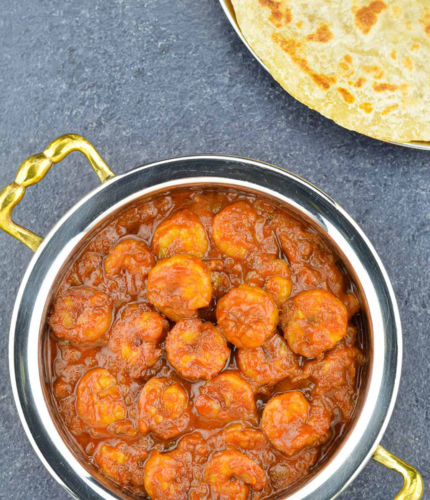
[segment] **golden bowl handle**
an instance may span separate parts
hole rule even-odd
[[[394,500],[419,500],[423,497],[424,491],[424,483],[421,475],[417,470],[400,459],[381,446],[378,446],[372,458],[379,463],[390,469],[395,471],[403,476],[404,482],[403,488],[395,498]]]
[[[43,179],[53,164],[60,163],[71,151],[78,151],[84,154],[102,183],[107,181],[115,176],[95,148],[82,136],[75,134],[66,134],[52,141],[42,153],[34,155],[28,158],[20,165],[14,181],[0,191],[0,228],[34,251],[38,248],[43,241],[42,237],[15,223],[12,219],[12,213],[14,208],[22,199],[28,186],[34,185]]]

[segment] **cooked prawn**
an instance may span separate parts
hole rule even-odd
[[[136,488],[143,493],[144,477],[143,463],[148,456],[148,446],[141,442],[131,445],[123,441],[104,443],[100,444],[96,450],[94,457],[95,462],[101,470],[103,474],[122,485],[130,485]]]
[[[195,407],[200,416],[204,418],[220,425],[236,420],[255,421],[257,417],[256,408],[253,391],[248,382],[240,376],[239,372],[233,371],[226,371],[213,378],[200,388],[200,395],[196,398]]]
[[[265,474],[259,465],[242,453],[231,450],[227,450],[219,453],[216,453],[206,466],[204,474],[204,479],[218,499],[227,500],[244,500],[248,499],[249,487],[257,491],[261,491],[267,484],[267,479]]]
[[[145,465],[145,473],[144,484],[147,493],[152,500],[186,500],[191,485],[192,475],[190,464],[190,455],[184,451],[176,450],[172,452],[162,454],[157,451],[153,452]]]
[[[281,322],[285,338],[293,351],[307,357],[319,357],[326,350],[331,348],[346,335],[348,318],[346,307],[340,300],[328,291],[320,289],[316,289],[301,292],[287,302],[281,317]]]
[[[90,425],[97,427],[106,427],[115,422],[126,419],[126,409],[119,387],[115,378],[109,371],[103,368],[95,368],[87,372],[82,378],[78,384],[76,394],[76,405],[79,416]]]
[[[311,393],[318,396],[323,395],[331,400],[335,406],[341,410],[345,419],[350,418],[355,402],[354,398],[357,370],[360,365],[364,363],[364,356],[356,347],[346,347],[342,342],[326,353],[323,358],[307,363],[304,370],[304,376],[310,378],[315,385]]]
[[[152,242],[152,249],[159,259],[167,258],[179,254],[187,254],[202,258],[206,254],[209,245],[204,226],[196,215],[187,208],[175,214],[171,217],[160,224],[155,231]]]
[[[144,241],[137,238],[128,236],[120,240],[109,252],[104,261],[104,270],[107,277],[111,279],[125,272],[127,279],[127,288],[131,294],[137,294],[143,286],[144,280],[155,263],[155,259],[149,250]]]
[[[229,256],[237,259],[241,259],[250,251],[255,249],[258,244],[256,233],[256,226],[258,215],[256,211],[251,204],[245,201],[239,201],[222,209],[214,218],[212,236],[215,243],[220,251]]]
[[[140,395],[138,404],[139,412],[139,429],[142,434],[152,431],[158,436],[164,439],[170,439],[178,436],[186,430],[190,421],[189,400],[188,395],[181,383],[170,378],[165,377],[161,378],[153,377],[146,384],[142,390]]]
[[[168,322],[158,313],[152,310],[151,307],[144,303],[134,303],[128,305],[123,309],[119,318],[114,324],[112,330],[109,341],[109,347],[111,351],[115,356],[116,362],[133,377],[137,378],[145,375],[146,370],[154,365],[163,353],[156,345],[168,327]]]
[[[149,302],[159,309],[169,318],[174,321],[178,321],[185,318],[191,318],[197,316],[197,309],[205,307],[210,303],[212,296],[212,288],[210,274],[206,269],[203,263],[199,258],[188,255],[179,255],[159,261],[149,274],[147,288]]]
[[[292,391],[271,398],[263,410],[262,423],[262,429],[274,447],[288,456],[292,456],[302,449],[319,441],[322,442],[327,439],[331,421],[331,412],[324,404],[321,399],[316,398],[310,403],[302,393],[298,391]]]
[[[110,326],[112,319],[112,314],[113,302],[110,296],[103,292],[87,286],[71,287],[64,293],[57,297],[53,307],[53,312],[49,320],[49,323],[57,337],[78,343],[95,342],[106,333]]]
[[[268,339],[259,347],[251,349],[238,349],[237,354],[238,367],[245,376],[245,377],[251,380],[258,386],[272,385],[291,374],[292,376],[298,369],[298,361],[296,356],[288,346],[287,342],[279,335],[275,333],[273,336]]]
[[[273,334],[276,328],[278,320],[278,310],[272,296],[260,288],[246,285],[242,285],[237,288],[234,288],[218,301],[216,312],[218,326],[227,339],[237,347],[242,348],[253,348],[261,346],[267,338]]]
[[[227,341],[217,328],[210,322],[203,323],[200,319],[180,320],[169,333],[165,344],[168,360],[173,366],[183,377],[191,379],[210,379],[222,370],[226,362],[230,355],[230,350],[227,346]]]

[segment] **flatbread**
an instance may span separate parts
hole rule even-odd
[[[249,44],[283,88],[298,100],[344,127],[383,140],[405,142],[430,140],[430,0],[252,0],[232,0],[239,26]]]

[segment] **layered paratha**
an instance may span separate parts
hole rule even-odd
[[[241,31],[252,48],[268,68],[275,79],[295,98],[346,128],[383,140],[405,142],[430,140],[430,0],[232,0]]]

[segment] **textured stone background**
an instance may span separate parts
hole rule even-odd
[[[430,152],[419,152],[377,142],[342,129],[289,97],[253,60],[227,22],[217,0],[95,0],[89,1],[1,0],[0,25],[0,186],[10,182],[21,160],[41,150],[52,138],[71,131],[86,136],[100,151],[114,171],[120,173],[151,160],[193,153],[224,153],[247,156],[282,166],[313,182],[339,202],[363,228],[381,256],[395,287],[403,322],[405,348],[403,376],[397,405],[382,444],[418,468],[426,480],[430,480],[429,346],[430,164]],[[31,257],[30,251],[6,235],[0,234],[2,296],[0,303],[0,499],[62,500],[68,497],[44,469],[25,436],[12,400],[7,359],[9,321],[18,286]],[[74,155],[55,168],[41,184],[29,190],[22,205],[16,210],[16,220],[44,235],[62,214],[98,183],[82,156]],[[393,498],[401,485],[400,477],[371,462],[340,498],[384,500]]]

